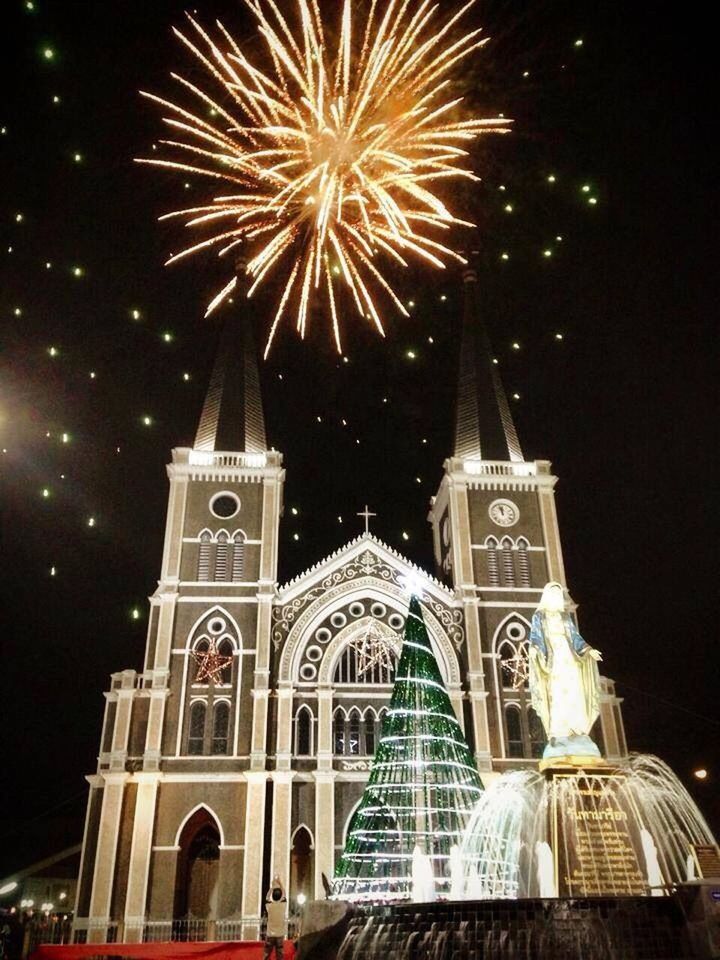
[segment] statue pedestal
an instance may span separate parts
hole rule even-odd
[[[557,895],[561,897],[635,896],[648,894],[648,882],[645,875],[640,819],[629,792],[624,790],[626,775],[621,771],[613,768],[602,759],[566,757],[547,764],[543,772],[548,781],[549,803],[548,807],[550,844],[554,854]]]

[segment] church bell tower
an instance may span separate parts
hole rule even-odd
[[[99,942],[109,939],[140,940],[158,919],[155,939],[172,939],[160,926],[171,917],[259,917],[262,893],[272,604],[277,577],[278,531],[282,509],[284,474],[281,453],[268,449],[256,358],[249,320],[230,317],[224,323],[193,447],[174,449],[167,469],[170,488],[160,580],[151,599],[144,668],[113,674],[107,698],[98,770],[91,778],[75,927],[76,939]]]
[[[467,729],[473,741],[480,771],[501,771],[536,759],[541,753],[544,737],[539,719],[531,707],[527,682],[527,646],[532,614],[537,607],[544,584],[552,580],[567,586],[555,502],[555,478],[549,460],[525,460],[482,316],[476,270],[468,267],[464,273],[464,302],[453,454],[444,464],[444,474],[430,511],[436,563],[440,575],[452,584],[463,610],[466,627],[466,661],[469,714]],[[604,678],[601,711],[602,736],[607,757],[626,754],[619,707],[612,682]]]

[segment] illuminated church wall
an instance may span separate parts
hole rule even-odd
[[[227,320],[194,447],[173,450],[165,541],[158,587],[151,599],[143,669],[114,673],[108,692],[97,771],[92,775],[76,917],[76,938],[99,942],[112,935],[130,942],[162,934],[164,924],[191,916],[192,922],[228,924],[227,935],[255,937],[270,871],[278,870],[288,883],[290,895],[323,896],[322,873],[330,879],[352,813],[362,793],[389,698],[407,610],[407,581],[416,580],[422,590],[425,622],[452,702],[486,783],[499,771],[535,763],[539,744],[523,672],[528,624],[548,578],[565,582],[550,463],[524,460],[490,361],[465,330],[455,446],[428,514],[437,567],[437,580],[367,532],[284,585],[277,582],[278,538],[285,475],[281,455],[267,447],[256,378],[246,376],[253,354],[246,327]],[[620,709],[612,681],[603,678],[600,733],[609,757],[626,753]],[[466,282],[466,329],[473,325],[471,277]],[[225,376],[239,376],[242,388],[223,393]],[[471,392],[485,376],[484,404]]]

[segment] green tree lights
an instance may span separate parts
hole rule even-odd
[[[334,895],[346,900],[405,899],[411,895],[413,850],[417,847],[431,859],[438,894],[448,893],[450,888],[450,853],[453,846],[460,845],[464,829],[483,789],[466,740],[451,705],[429,640],[418,598],[412,595],[401,654],[388,713],[384,719],[379,743],[363,798],[351,822],[346,845],[335,874]]]

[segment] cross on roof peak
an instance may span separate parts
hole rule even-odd
[[[364,511],[358,512],[356,515],[365,519],[365,535],[369,534],[369,522],[371,517],[375,517],[378,515],[370,511],[368,506],[366,503]]]

